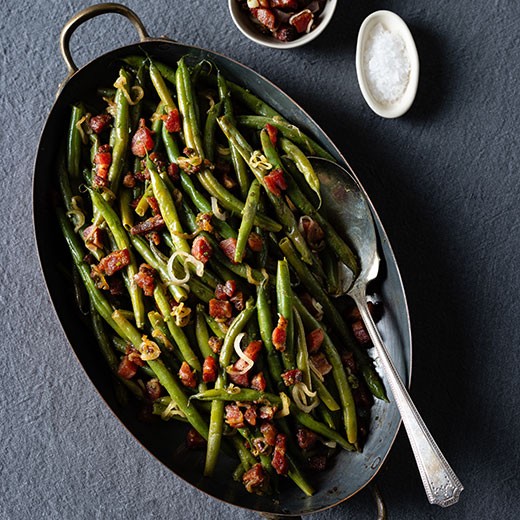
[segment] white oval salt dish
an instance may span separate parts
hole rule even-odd
[[[366,102],[375,113],[384,118],[395,118],[405,114],[414,101],[417,90],[419,74],[419,60],[416,46],[410,31],[405,22],[395,13],[386,10],[382,10],[373,13],[366,18],[360,28],[357,41],[356,56],[356,68],[359,85]]]

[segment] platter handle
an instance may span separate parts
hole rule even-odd
[[[78,12],[65,23],[60,35],[60,50],[69,72],[69,76],[75,73],[78,69],[72,58],[69,44],[71,36],[77,28],[85,22],[93,18],[104,14],[113,13],[120,14],[129,20],[137,31],[140,41],[143,42],[150,38],[140,19],[132,10],[125,6],[117,3],[103,3],[88,7]]]

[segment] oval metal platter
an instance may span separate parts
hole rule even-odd
[[[270,104],[286,118],[312,136],[342,164],[350,170],[348,163],[328,137],[302,108],[272,83],[249,68],[215,52],[166,40],[143,37],[140,43],[123,47],[101,56],[74,73],[64,82],[49,115],[42,134],[36,160],[33,187],[33,204],[35,235],[42,269],[51,299],[64,331],[83,368],[109,407],[143,446],[182,479],[209,495],[237,506],[275,515],[298,515],[312,513],[335,505],[349,498],[367,485],[380,469],[392,446],[400,425],[400,416],[395,404],[376,401],[373,407],[369,436],[362,453],[340,452],[328,470],[312,477],[317,493],[308,498],[295,486],[286,486],[280,495],[261,497],[247,493],[242,485],[233,481],[230,475],[237,462],[222,456],[216,473],[212,479],[203,477],[204,453],[186,450],[184,441],[185,429],[173,423],[144,424],[138,421],[134,411],[121,405],[115,396],[112,376],[100,356],[94,336],[77,306],[72,289],[67,289],[64,272],[70,271],[71,262],[55,218],[55,203],[58,199],[57,178],[57,156],[66,135],[71,104],[89,97],[99,86],[116,77],[120,59],[126,56],[143,53],[174,66],[180,57],[188,55],[195,60],[207,59],[213,62],[232,80],[246,87]],[[399,271],[388,239],[375,210],[369,201],[376,225],[382,262],[376,290],[383,301],[384,312],[378,326],[403,380],[410,381],[411,339],[408,309]]]

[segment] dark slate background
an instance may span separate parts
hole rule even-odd
[[[219,51],[247,64],[279,85],[303,106],[336,142],[363,182],[387,230],[400,266],[410,306],[414,344],[412,394],[429,427],[466,488],[458,505],[444,510],[428,504],[403,431],[378,479],[392,519],[519,519],[520,416],[519,293],[519,153],[520,3],[516,0],[405,1],[341,1],[331,25],[316,41],[301,49],[283,52],[260,47],[244,39],[232,24],[225,2],[127,0],[127,5],[139,13],[152,35],[168,35],[180,41]],[[0,139],[1,159],[0,248],[1,357],[0,366],[0,519],[89,519],[186,518],[218,518],[247,519],[253,514],[220,503],[192,489],[143,451],[103,404],[69,348],[47,296],[36,253],[31,220],[31,191],[34,159],[40,133],[65,70],[57,45],[62,24],[89,1],[20,1],[0,3]],[[409,114],[397,120],[384,120],[373,114],[364,103],[355,78],[355,41],[360,24],[367,14],[384,7],[395,11],[408,22],[419,50],[421,74],[417,99]],[[72,40],[75,59],[82,65],[105,51],[137,40],[128,22],[112,14],[80,28]],[[311,516],[319,520],[376,518],[369,491],[364,491],[340,507]]]

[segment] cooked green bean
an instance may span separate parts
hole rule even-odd
[[[278,307],[278,314],[286,319],[286,340],[284,349],[281,352],[282,361],[286,370],[291,370],[295,368],[294,341],[293,297],[290,279],[289,267],[286,259],[278,261],[278,265],[276,279],[276,284]]]
[[[239,186],[242,198],[244,199],[248,193],[249,179],[246,162],[230,141],[229,141],[231,162],[233,166]],[[234,112],[227,82],[222,74],[218,73],[217,79],[219,94],[224,107],[224,115],[235,125]]]
[[[300,371],[301,369],[303,381],[309,390],[312,390],[311,370],[309,364],[308,351],[305,332],[302,320],[297,310],[293,307],[294,329],[296,332],[296,366]]]
[[[237,336],[243,329],[254,312],[255,308],[251,300],[247,302],[246,307],[234,320],[226,334],[219,357],[219,371],[215,385],[216,390],[223,389],[226,384],[226,369],[230,363],[233,350],[233,345]],[[209,431],[208,442],[204,472],[204,476],[210,476],[214,471],[219,454],[222,436],[224,421],[224,402],[215,400],[212,404]]]
[[[144,238],[137,235],[130,235],[130,240],[133,246],[147,264],[151,265],[159,274],[161,279],[168,287],[168,289],[177,302],[185,301],[187,297],[187,290],[181,286],[172,284],[172,281],[165,262],[160,261],[153,253],[150,249]]]
[[[78,179],[80,175],[81,145],[81,134],[78,126],[79,122],[83,117],[85,112],[82,104],[72,106],[68,135],[67,150],[67,167],[69,174],[72,178]]]
[[[264,128],[266,124],[270,124],[279,130],[281,134],[289,139],[304,149],[309,155],[313,155],[325,158],[334,161],[334,157],[316,142],[306,135],[297,127],[278,117],[268,117],[256,115],[237,116],[237,124],[258,130]]]
[[[251,389],[241,389],[237,392],[228,390],[221,388],[217,388],[193,395],[190,399],[198,399],[222,404],[227,401],[246,402],[267,401],[272,404],[278,406],[282,406],[282,401],[280,397],[276,395]],[[336,432],[324,424],[316,420],[308,414],[304,413],[291,403],[290,408],[291,412],[300,424],[330,440],[337,442],[340,446],[349,451],[353,451],[355,449],[353,445]]]
[[[358,431],[355,404],[351,389],[339,354],[328,334],[324,331],[324,338],[322,346],[325,353],[332,366],[332,374],[336,384],[343,409],[343,417],[347,438],[352,444],[356,445]],[[315,319],[305,307],[298,298],[294,298],[294,304],[307,328],[313,330],[322,328],[322,324]]]
[[[195,327],[198,348],[204,358],[206,358],[209,356],[216,357],[216,356],[209,346],[209,335],[207,325],[204,314],[204,307],[199,303],[196,307],[196,329]]]
[[[270,304],[268,296],[267,283],[263,283],[258,287],[257,302],[257,314],[261,337],[267,352],[267,360],[270,372],[275,383],[280,391],[284,389],[284,384],[281,375],[283,370],[278,353],[275,348],[272,341],[272,334],[273,328]]]
[[[168,88],[165,83],[163,78],[159,70],[155,64],[151,61],[149,68],[150,78],[155,89],[161,101],[165,108],[166,112],[169,112],[177,108],[175,103]]]
[[[101,292],[96,286],[90,275],[90,269],[84,261],[84,249],[77,236],[73,231],[72,226],[62,210],[58,207],[57,212],[60,227],[79,273],[92,302],[96,310],[103,318],[114,330],[118,335],[123,336],[122,331],[112,318],[112,308]]]
[[[210,203],[204,197],[196,188],[192,180],[185,172],[181,171],[180,175],[181,185],[187,195],[195,206],[200,212],[207,213],[212,212],[212,208]],[[214,219],[214,224],[221,235],[225,238],[229,238],[231,237],[236,238],[237,232],[226,222],[218,219]]]
[[[203,140],[203,144],[206,156],[209,161],[214,162],[215,154],[215,140],[216,120],[220,115],[222,106],[222,102],[220,100],[218,103],[214,103],[207,112],[207,116],[204,128]]]
[[[286,233],[300,253],[305,262],[313,264],[313,256],[307,244],[298,228],[294,215],[284,200],[273,193],[266,187],[264,179],[266,172],[260,167],[255,166],[252,161],[253,150],[237,129],[226,116],[222,116],[218,120],[219,125],[225,134],[246,161],[257,179],[265,187],[265,192],[274,208],[277,216],[283,226]]]
[[[288,184],[288,193],[294,203],[302,213],[308,215],[316,220],[325,233],[325,240],[341,261],[352,271],[355,277],[359,272],[359,265],[356,256],[351,249],[335,230],[333,226],[316,210],[312,204],[304,194],[292,176],[286,170],[286,177]],[[283,163],[291,172],[291,160]]]
[[[208,426],[196,408],[189,406],[189,400],[174,376],[170,372],[162,361],[158,358],[152,360],[148,360],[147,363],[154,373],[161,384],[166,390],[179,409],[202,437],[208,439]],[[136,328],[116,311],[112,315],[113,320],[116,322],[123,332],[125,338],[141,353],[142,338]]]
[[[176,250],[190,253],[191,249],[187,242],[181,235],[184,233],[171,195],[165,183],[161,177],[152,161],[148,158],[146,162],[148,170],[150,173],[151,183],[154,195],[161,211],[161,214],[167,227],[170,232]]]
[[[234,258],[234,263],[241,263],[245,254],[248,239],[251,232],[260,196],[260,183],[256,179],[251,182],[249,190],[242,215],[242,219],[239,230],[238,235]]]
[[[304,177],[307,183],[318,197],[321,206],[320,182],[319,179],[306,155],[291,141],[288,139],[281,137],[279,141],[282,149],[295,164]]]
[[[110,182],[110,188],[113,193],[117,193],[119,186],[120,178],[125,166],[131,128],[130,127],[129,103],[125,93],[129,94],[131,87],[131,78],[128,72],[123,68],[120,71],[118,81],[119,85],[116,89],[115,99],[114,99],[116,110],[113,129],[113,139],[112,160],[108,174],[108,179]]]
[[[127,234],[116,212],[105,200],[99,193],[91,190],[91,198],[94,205],[107,224],[119,250],[127,249],[130,256],[130,262],[126,268],[127,276],[125,280],[131,300],[137,327],[141,329],[144,325],[145,318],[144,303],[142,291],[134,282],[134,277],[138,274],[138,269],[135,257]]]
[[[165,322],[184,360],[195,370],[200,374],[201,372],[201,365],[198,358],[192,349],[185,334],[180,326],[176,323],[171,314],[172,310],[167,298],[166,292],[162,284],[157,284],[154,290],[154,298]]]
[[[201,160],[205,158],[200,131],[198,125],[194,111],[195,102],[189,72],[183,58],[179,62],[177,72],[177,89],[179,105],[179,109],[183,118],[183,131],[185,140],[188,147],[193,149]],[[220,184],[208,168],[203,168],[198,175],[199,180],[208,193],[216,198],[223,207],[238,214],[243,210],[243,203]],[[256,215],[254,224],[272,231],[278,231],[282,228],[278,223],[262,215]]]

